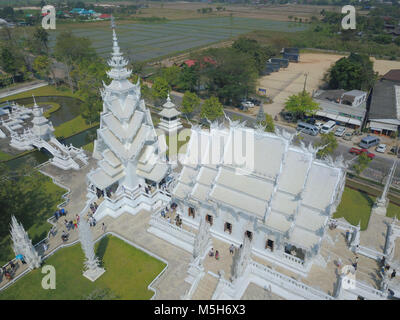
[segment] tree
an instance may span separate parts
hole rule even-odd
[[[209,99],[205,100],[202,106],[201,105],[201,110],[200,117],[202,118],[206,118],[211,121],[213,121],[222,116],[223,116],[223,107],[217,97],[210,97]]]
[[[167,98],[168,94],[170,91],[170,87],[168,83],[165,78],[161,77],[156,77],[152,86],[152,93],[154,98],[159,100],[163,100]]]
[[[33,65],[34,70],[41,76],[45,78],[48,78],[50,71],[50,59],[49,57],[44,55],[40,55],[35,58]]]
[[[303,91],[298,94],[290,96],[285,103],[285,109],[293,114],[297,118],[302,118],[306,115],[311,115],[315,113],[319,108],[319,104],[314,101],[311,96],[307,91]]]
[[[95,122],[98,122],[100,118],[100,113],[102,109],[102,101],[99,96],[94,93],[89,91],[85,94],[83,103],[81,106],[82,113],[81,113],[86,122],[90,125]]]
[[[373,71],[373,63],[367,55],[363,55],[352,53],[348,57],[344,57],[340,59],[331,67],[326,76],[326,80],[327,80],[331,89],[341,89],[350,90],[354,89],[365,90],[369,90],[373,85],[378,75]]]
[[[271,115],[267,114],[265,114],[265,121],[263,121],[262,125],[265,126],[265,131],[268,132],[275,132],[275,127],[273,119]]]
[[[164,68],[163,68],[161,72],[161,76],[166,80],[170,87],[174,87],[178,84],[180,77],[181,70],[180,69],[178,66],[170,66],[172,67]]]
[[[208,57],[209,61],[208,66],[203,67],[201,71],[205,79],[208,94],[216,96],[225,104],[234,105],[239,103],[242,99],[255,91],[256,81],[258,74],[255,64],[251,57],[247,54],[238,51],[232,48],[221,48],[217,49],[210,49],[205,52],[202,59],[198,61],[203,61],[204,57]]]
[[[37,27],[39,28],[36,28],[33,36],[34,37],[34,41],[38,43],[40,45],[44,47],[44,50],[40,50],[40,52],[48,52],[48,37],[49,35],[47,31],[41,27]]]
[[[190,116],[200,105],[200,98],[194,92],[186,91],[183,97],[182,102],[182,110],[181,108],[182,113],[188,116]]]
[[[324,148],[318,151],[317,156],[321,158],[323,158],[328,155],[332,155],[338,145],[338,143],[335,137],[333,132],[326,133],[328,134],[321,133],[321,140],[315,146],[320,147],[324,146]]]
[[[241,37],[232,44],[232,48],[240,52],[247,54],[252,58],[257,69],[259,73],[263,71],[265,67],[265,64],[269,58],[274,54],[271,49],[267,47],[262,47],[256,40],[247,38]]]
[[[13,83],[15,81],[15,77],[18,72],[20,64],[20,62],[16,55],[12,53],[12,52],[9,47],[4,47],[1,49],[0,56],[0,65],[3,70],[11,75],[13,79]]]
[[[364,151],[363,153],[362,153],[358,156],[357,161],[353,166],[353,168],[359,176],[368,166],[371,160]]]
[[[197,62],[194,66],[188,67],[186,64],[181,68],[179,77],[177,85],[176,84],[177,89],[187,91],[185,90],[193,91],[197,90],[199,81],[200,79],[199,64]]]

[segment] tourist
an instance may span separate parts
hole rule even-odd
[[[96,220],[93,216],[93,227],[96,226],[97,221]]]
[[[391,279],[393,279],[396,275],[396,270],[393,270],[393,271],[391,275]]]
[[[163,210],[161,210],[161,216],[165,218],[165,211]]]
[[[102,224],[102,231],[105,232],[106,231],[106,227],[104,221]]]
[[[78,228],[78,224],[76,223],[78,223],[76,219],[75,218],[73,222],[74,230],[76,228],[77,229]]]
[[[216,250],[215,255],[216,260],[219,260],[220,257],[219,252],[220,251]]]
[[[93,227],[93,219],[91,215],[88,220],[90,228],[91,227]]]
[[[62,216],[66,216],[66,212],[64,208],[61,208],[60,212]]]
[[[54,217],[56,221],[58,221],[59,215],[58,214],[58,210],[54,212]]]
[[[385,266],[385,256],[383,256],[381,260],[381,266]]]
[[[43,245],[43,252],[46,252],[48,250],[48,246],[46,242],[44,242]]]
[[[55,237],[56,233],[56,228],[53,226],[50,231],[50,235],[54,237]]]
[[[79,224],[80,218],[80,217],[77,213],[76,215],[76,219],[78,224]]]
[[[345,235],[347,243],[350,243],[350,231],[348,230],[347,229]]]
[[[212,257],[214,256],[214,250],[212,247],[209,253],[209,256]]]
[[[234,255],[232,254],[234,254],[234,250],[235,248],[233,244],[231,244],[231,246],[229,248],[230,254]]]
[[[340,257],[339,257],[337,261],[337,267],[340,269],[342,265],[342,261]]]
[[[12,274],[16,266],[15,265],[12,260],[11,262],[10,260],[9,264],[11,269]]]

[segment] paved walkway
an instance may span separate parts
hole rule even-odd
[[[5,98],[9,96],[17,94],[31,90],[48,85],[48,83],[44,81],[35,81],[27,83],[26,83],[12,87],[7,89],[7,88],[0,91],[0,99]]]

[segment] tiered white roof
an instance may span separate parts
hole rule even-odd
[[[224,207],[239,213],[254,217],[260,225],[274,233],[281,234],[289,243],[307,250],[317,249],[323,235],[326,224],[337,203],[342,190],[341,186],[344,180],[344,164],[340,161],[334,164],[331,160],[325,161],[317,160],[315,156],[317,151],[311,146],[307,148],[303,145],[299,147],[290,143],[293,137],[286,133],[279,134],[267,133],[260,129],[256,130],[244,127],[237,123],[231,123],[230,129],[214,125],[208,132],[197,127],[193,127],[190,141],[186,153],[182,159],[183,168],[173,191],[173,197],[189,204],[196,204],[211,208]],[[231,156],[236,148],[240,154],[254,155],[246,159],[246,163],[240,164],[241,160]]]
[[[170,95],[168,94],[167,100],[163,107],[162,111],[159,114],[159,115],[168,119],[179,116],[181,114],[176,108],[175,104],[171,102]]]
[[[151,117],[150,110],[146,108],[141,96],[139,79],[135,85],[128,80],[132,72],[126,68],[128,63],[123,57],[119,47],[114,27],[113,28],[113,51],[108,64],[111,68],[106,74],[113,80],[108,86],[104,84],[104,88],[101,92],[103,100],[103,111],[101,115],[100,127],[97,132],[93,156],[99,160],[97,169],[89,173],[88,178],[98,188],[103,189],[118,181],[125,187],[133,190],[141,180],[145,178],[158,182],[166,175],[168,167],[164,160],[165,141],[160,141],[156,134]]]
[[[37,104],[35,99],[34,98],[33,115],[32,123],[33,123],[32,131],[35,136],[48,140],[53,134],[55,130],[52,124],[48,119],[43,116],[43,108],[40,108]]]

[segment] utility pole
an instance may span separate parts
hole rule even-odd
[[[303,92],[307,91],[305,90],[306,88],[306,83],[308,75],[308,73],[303,74],[305,75],[305,77],[303,91]]]

